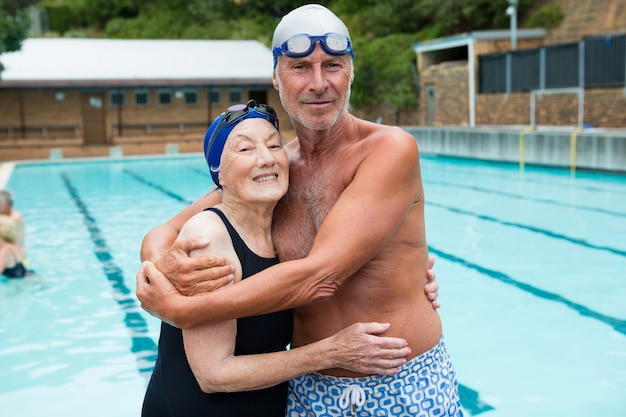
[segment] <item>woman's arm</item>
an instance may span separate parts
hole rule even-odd
[[[191,235],[186,239],[177,239],[184,224],[194,215],[221,202],[221,193],[212,188],[212,190],[187,207],[163,224],[151,229],[143,239],[140,254],[142,261],[150,260],[176,288],[181,294],[188,295],[215,290],[232,281],[233,277],[232,265],[224,258],[216,256],[210,256],[188,257],[191,251],[205,247],[210,244],[209,239]]]
[[[6,267],[10,256],[9,244],[7,243],[2,243],[0,249],[0,274],[3,274],[2,273]]]
[[[289,350],[264,354],[234,356],[233,352],[236,333],[236,321],[232,320],[218,324],[183,330],[184,346],[190,366],[203,392],[234,392],[266,388],[288,380],[299,375],[320,370],[339,367],[361,373],[391,375],[397,373],[397,368],[406,362],[405,356],[411,354],[405,339],[375,336],[388,330],[390,325],[382,323],[356,323],[330,337],[308,345]]]
[[[234,355],[237,332],[237,323],[235,319],[182,331],[185,351],[192,370],[203,392],[232,392],[259,389],[272,386],[302,374],[324,369],[340,367],[364,373],[394,374],[397,367],[407,361],[403,358],[411,353],[405,339],[375,336],[388,330],[390,325],[377,323],[355,324],[321,341],[292,350],[254,355]],[[241,279],[241,269],[228,232],[222,222],[214,213],[204,212],[194,216],[185,224],[180,234],[181,239],[187,238],[192,232],[204,236],[213,236],[214,244],[210,247],[195,251],[190,255],[197,256],[216,254],[231,259],[235,267],[235,282]]]

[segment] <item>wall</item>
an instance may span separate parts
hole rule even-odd
[[[572,141],[575,145],[574,168],[579,169],[606,171],[626,174],[626,134],[591,131],[579,132],[575,130],[566,132],[527,132],[523,134],[521,130],[476,129],[464,128],[426,128],[406,127],[405,129],[415,137],[421,154],[441,155],[494,161],[518,163],[567,168],[572,166]]]
[[[426,90],[425,86],[428,84],[434,84],[436,89],[436,114],[435,118],[437,126],[446,125],[469,125],[469,95],[467,61],[457,61],[455,62],[446,62],[429,67],[422,72],[420,78],[421,91],[420,91],[419,120],[422,125],[427,125],[426,119],[427,115],[426,106]]]
[[[420,125],[426,125],[426,108],[425,85],[431,83],[436,85],[436,126],[460,125],[465,126],[469,125],[469,102],[467,61],[447,62],[429,67],[421,74],[421,87],[420,103],[418,111]],[[508,94],[504,93],[492,94],[476,94],[475,119],[476,125],[531,125],[531,92],[513,92]],[[626,128],[626,96],[623,88],[598,88],[584,90],[584,103],[583,124],[594,127],[609,128]],[[578,94],[569,92],[554,94],[535,95],[535,125],[556,126],[578,126],[579,108]]]
[[[8,137],[7,130],[2,128],[10,127],[14,128],[13,134],[17,137],[21,137],[20,102],[23,109],[23,123],[28,128],[25,133],[27,138],[42,137],[41,128],[47,126],[82,127],[82,121],[79,92],[66,92],[63,100],[56,100],[54,90],[28,90],[20,91],[12,89],[0,89],[0,140]],[[74,129],[64,129],[57,132],[50,130],[49,135],[53,136],[60,132],[64,136],[69,135],[74,136]]]
[[[0,89],[0,161],[28,159],[48,159],[51,149],[61,149],[64,157],[109,156],[110,146],[121,146],[124,153],[129,155],[157,153],[163,153],[167,144],[176,144],[181,152],[197,152],[202,150],[202,141],[208,124],[231,104],[228,100],[228,86],[222,90],[222,103],[212,105],[209,112],[206,88],[199,88],[199,103],[195,105],[186,105],[183,100],[174,98],[172,106],[158,106],[156,99],[156,89],[151,89],[151,105],[146,107],[134,107],[132,89],[127,91],[126,104],[121,110],[121,119],[124,126],[121,137],[115,133],[119,118],[118,108],[109,106],[108,90],[101,90],[104,100],[106,143],[85,146],[82,109],[82,96],[89,93],[78,90],[64,90],[64,100],[55,99],[56,90],[25,90],[21,93],[16,90]],[[281,131],[287,132],[292,129],[289,118],[282,106],[277,92],[273,88],[267,90],[267,103],[276,109],[281,123]],[[24,111],[25,138],[20,128],[20,93]],[[170,124],[162,128],[155,127],[150,133],[146,132],[146,124]],[[179,128],[179,123],[192,123],[181,132]],[[243,97],[248,97],[249,92],[243,88]]]

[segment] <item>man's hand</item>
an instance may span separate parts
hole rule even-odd
[[[171,311],[170,306],[176,297],[181,297],[181,295],[165,276],[158,271],[154,264],[148,261],[144,261],[136,276],[136,293],[137,297],[141,302],[141,307],[152,315],[174,326],[174,319],[168,311]]]
[[[209,239],[191,239],[177,240],[161,257],[153,261],[156,267],[176,288],[182,294],[188,296],[203,292],[211,292],[233,281],[234,277],[234,268],[225,258],[214,256],[206,256],[190,257],[189,253],[193,250],[203,248],[209,245]]]
[[[439,286],[436,280],[436,273],[432,270],[435,262],[435,258],[431,256],[429,259],[429,268],[427,272],[427,283],[425,286],[425,291],[427,298],[431,301],[433,309],[437,309],[442,305],[437,301],[438,295]]]

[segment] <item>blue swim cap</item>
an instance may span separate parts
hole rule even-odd
[[[279,122],[275,110],[270,106],[263,104],[257,104],[255,100],[251,100],[246,104],[240,104],[229,107],[226,112],[220,114],[208,128],[204,140],[204,152],[211,176],[215,184],[218,188],[222,188],[219,182],[219,173],[221,156],[227,139],[231,132],[237,124],[244,120],[254,118],[261,118],[267,120],[279,131]]]

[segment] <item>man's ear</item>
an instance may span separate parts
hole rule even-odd
[[[277,78],[276,73],[276,71],[274,71],[272,76],[272,80],[273,86],[277,92],[278,91],[279,91]]]

